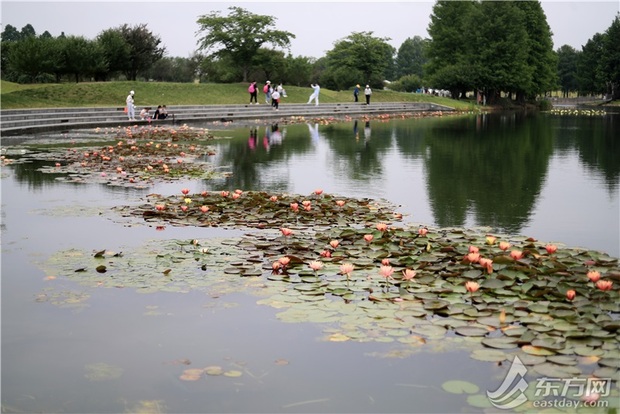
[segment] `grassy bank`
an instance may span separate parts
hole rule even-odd
[[[246,83],[226,84],[200,84],[144,82],[112,82],[21,85],[9,82],[1,81],[0,86],[0,109],[35,108],[124,106],[125,99],[130,90],[135,90],[136,106],[155,106],[159,104],[174,105],[199,105],[244,104],[250,101]],[[450,99],[418,94],[379,90],[374,90],[371,102],[431,102],[452,107],[458,110],[474,110],[476,105]],[[305,103],[313,90],[309,87],[285,86],[288,97],[283,99],[283,103]],[[322,88],[319,101],[326,103],[352,102],[353,98],[352,91],[333,91]],[[258,98],[260,102],[264,102],[264,96],[261,91]]]

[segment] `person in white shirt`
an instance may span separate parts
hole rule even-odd
[[[135,121],[135,113],[134,96],[134,92],[132,89],[126,99],[126,104],[127,110],[128,120],[133,121]]]
[[[372,93],[372,91],[369,85],[366,85],[365,92],[364,90],[366,100],[366,104],[368,105],[370,104],[370,100]]]
[[[310,96],[309,99],[310,100],[306,103],[309,104],[314,100],[315,100],[315,106],[318,106],[319,104],[319,100],[320,86],[317,84],[311,84],[312,89],[313,87],[313,92]]]

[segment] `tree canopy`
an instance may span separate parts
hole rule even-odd
[[[226,58],[242,69],[244,81],[248,81],[248,74],[250,69],[255,61],[255,56],[264,45],[270,45],[283,48],[290,48],[290,38],[295,38],[295,35],[289,32],[275,29],[275,17],[254,14],[240,7],[229,7],[230,13],[226,16],[221,16],[220,12],[216,11],[206,15],[200,16],[197,22],[200,27],[197,33],[199,50],[203,50],[213,58]]]

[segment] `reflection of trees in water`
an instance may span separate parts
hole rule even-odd
[[[556,137],[556,146],[565,151],[577,150],[580,160],[588,170],[594,174],[601,175],[610,194],[617,192],[620,181],[620,143],[617,138],[620,134],[620,113],[603,116],[554,116],[549,118],[555,130],[561,132]]]
[[[65,176],[66,174],[43,173],[37,170],[40,168],[52,166],[56,163],[52,161],[32,160],[27,162],[12,164],[8,167],[2,167],[5,168],[13,168],[14,176],[17,182],[28,185],[28,189],[41,189],[61,184],[56,178],[61,176]]]
[[[476,117],[448,119],[437,128],[430,128],[425,138],[429,150],[425,159],[429,197],[436,222],[441,226],[465,226],[468,215],[473,214],[476,224],[491,226],[503,231],[518,233],[528,220],[539,194],[547,171],[549,159],[553,150],[550,130],[537,118],[525,119],[525,114],[504,114],[484,115],[488,119],[476,129]]]

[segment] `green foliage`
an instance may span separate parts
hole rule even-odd
[[[419,36],[415,36],[414,38],[408,38],[403,42],[398,50],[397,56],[395,62],[396,76],[401,77],[407,75],[416,75],[421,79],[423,76],[423,67],[427,60],[425,56],[425,48],[428,41],[423,39]]]
[[[600,70],[606,82],[607,88],[606,92],[612,95],[613,99],[620,99],[620,13],[618,13],[610,26],[605,33],[605,36],[603,40],[603,52],[600,63]]]
[[[403,92],[415,92],[422,87],[422,82],[419,76],[411,74],[413,75],[407,75],[402,77],[396,81],[391,83],[389,86],[391,90]]]
[[[570,92],[574,92],[578,90],[577,65],[579,52],[575,49],[568,45],[564,45],[557,50],[558,68],[558,74],[560,86],[563,96],[568,97]]]
[[[247,81],[249,70],[258,63],[256,55],[263,45],[270,44],[276,47],[288,48],[290,44],[290,39],[296,36],[289,32],[271,29],[275,24],[275,17],[254,14],[242,8],[229,6],[230,14],[224,17],[217,11],[201,16],[197,21],[199,27],[198,34],[203,36],[199,38],[199,50],[204,50],[213,58],[225,58],[241,68],[243,73],[243,81]]]
[[[326,73],[323,77],[332,88],[340,90],[345,89],[357,83],[366,83],[375,88],[382,87],[387,72],[390,67],[395,51],[393,47],[388,44],[389,38],[378,38],[373,36],[373,32],[354,32],[346,38],[336,42],[333,49],[327,52],[326,59]]]
[[[142,24],[131,27],[126,24],[117,29],[124,39],[126,43],[130,46],[129,60],[127,69],[125,70],[125,74],[128,80],[136,80],[139,73],[146,71],[156,62],[163,57],[165,51],[165,47],[159,47],[161,39],[148,30],[145,24]]]

